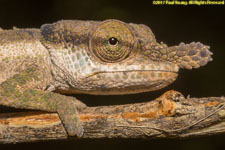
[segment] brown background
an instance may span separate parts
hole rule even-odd
[[[159,96],[164,92],[170,89],[174,89],[181,92],[186,96],[189,94],[193,97],[220,96],[225,95],[225,90],[224,86],[225,80],[225,31],[224,27],[225,11],[225,6],[153,6],[151,1],[136,0],[138,1],[131,0],[127,1],[117,0],[108,1],[100,0],[97,1],[91,0],[21,0],[0,0],[0,27],[4,29],[9,29],[15,26],[19,28],[38,28],[45,23],[50,23],[58,20],[65,19],[94,20],[115,19],[119,19],[126,22],[141,23],[145,24],[151,27],[158,41],[162,41],[170,46],[179,44],[181,42],[188,43],[194,41],[198,41],[211,46],[211,50],[214,54],[213,57],[214,61],[210,63],[206,66],[200,69],[190,71],[181,69],[180,74],[176,82],[164,89],[153,92],[126,96],[100,96],[78,95],[77,97],[85,102],[89,106],[122,104],[147,101]],[[0,149],[60,149],[139,149],[182,149],[182,150],[197,149],[212,150],[220,148],[224,145],[225,135],[215,136],[200,138],[187,139],[153,140],[131,139],[101,139],[56,141],[11,145],[0,145]],[[1,106],[0,112],[11,111],[17,111],[13,109],[6,109]]]

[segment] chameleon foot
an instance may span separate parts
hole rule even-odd
[[[68,135],[71,136],[73,136],[82,137],[83,133],[83,127],[81,122],[79,118],[79,115],[77,110],[76,105],[73,99],[68,99],[66,100],[60,101],[58,110],[57,111],[59,115],[62,122],[63,123]]]

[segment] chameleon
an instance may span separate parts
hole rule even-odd
[[[157,90],[167,86],[176,80],[180,68],[189,69],[198,68],[205,65],[212,60],[212,52],[209,51],[210,47],[199,42],[193,42],[186,44],[182,42],[178,45],[174,46],[168,46],[162,42],[158,43],[151,29],[147,26],[142,24],[126,23],[122,21],[113,19],[109,19],[101,21],[62,20],[54,23],[41,25],[40,29],[35,29],[31,28],[23,29],[16,28],[8,30],[0,29],[0,105],[23,109],[29,109],[40,110],[50,112],[57,112],[69,136],[73,136],[82,137],[84,131],[79,116],[79,111],[86,106],[74,97],[66,96],[66,94],[115,95],[132,94]]]

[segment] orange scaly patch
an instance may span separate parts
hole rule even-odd
[[[204,106],[209,107],[217,105],[219,102],[217,101],[211,101],[213,102],[209,102],[205,104],[204,105]]]

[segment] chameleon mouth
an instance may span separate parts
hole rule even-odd
[[[102,71],[96,72],[92,74],[85,78],[87,79],[100,74],[113,74],[124,73],[122,74],[135,73],[150,72],[153,77],[154,75],[152,74],[157,73],[169,73],[178,74],[178,70],[172,70],[174,71],[168,70],[125,70],[127,71],[120,70],[122,71],[119,70],[115,71]]]
[[[153,70],[132,70],[128,71],[122,71],[98,72],[87,77],[85,83],[90,86],[88,91],[82,91],[82,93],[84,93],[96,95],[115,95],[134,94],[144,92],[153,91],[165,87],[170,84],[176,79],[178,75],[177,72],[173,71]]]
[[[179,69],[179,67],[175,64],[170,63],[166,62],[159,62],[151,61],[150,63],[149,61],[147,65],[142,65],[138,63],[137,63],[130,65],[102,65],[96,68],[99,68],[92,72],[88,75],[87,73],[86,78],[89,78],[95,75],[104,74],[117,74],[121,73],[126,74],[132,73],[150,72],[153,74],[154,73],[161,73],[165,72],[178,73]]]
[[[124,72],[165,72],[178,73],[178,71],[164,70],[129,70],[125,71],[115,71],[103,72],[106,73],[111,73]]]

